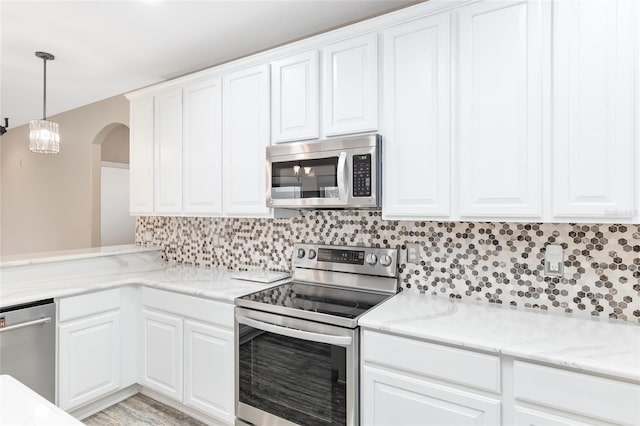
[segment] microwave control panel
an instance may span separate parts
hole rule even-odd
[[[371,174],[371,154],[361,154],[352,156],[353,164],[353,177],[352,181],[353,185],[353,197],[370,197],[372,193],[371,187],[372,183]]]

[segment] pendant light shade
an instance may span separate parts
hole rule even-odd
[[[36,52],[35,55],[39,58],[43,59],[44,65],[43,103],[43,119],[30,120],[29,145],[30,151],[37,153],[42,153],[51,154],[58,153],[60,148],[60,142],[59,127],[58,123],[46,120],[46,64],[47,60],[54,60],[55,58],[52,54],[45,52]]]

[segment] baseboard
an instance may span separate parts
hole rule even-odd
[[[82,420],[90,416],[122,401],[140,392],[142,388],[139,384],[135,384],[115,392],[74,410],[67,411],[69,414],[78,419]]]
[[[142,387],[140,393],[188,415],[209,425],[216,426],[228,426],[230,425],[216,418],[211,417],[183,404],[155,391]]]

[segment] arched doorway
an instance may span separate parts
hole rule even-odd
[[[95,240],[96,245],[105,246],[135,243],[135,217],[130,216],[129,209],[129,129],[125,124],[114,123],[107,126],[100,131],[94,140],[96,157],[99,157],[99,172],[95,172],[99,177],[100,184],[94,187],[94,206],[98,208],[94,216],[99,222],[99,226],[94,226],[95,231],[100,234]]]

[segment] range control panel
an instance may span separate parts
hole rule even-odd
[[[353,185],[353,197],[370,197],[372,193],[372,187],[371,154],[359,154],[352,157],[353,167],[352,179]]]
[[[397,276],[397,249],[324,245],[306,244],[294,244],[292,263],[295,268],[301,268],[345,272],[392,277]]]

